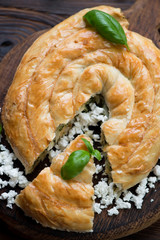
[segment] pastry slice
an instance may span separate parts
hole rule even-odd
[[[94,214],[93,209],[93,202],[92,197],[94,194],[94,190],[92,186],[92,177],[95,171],[95,167],[92,158],[79,175],[72,179],[67,181],[62,179],[60,174],[61,168],[67,160],[70,154],[74,151],[82,149],[87,151],[87,149],[84,143],[81,139],[82,137],[90,140],[89,138],[84,136],[85,135],[81,135],[71,142],[71,143],[65,150],[63,153],[61,153],[54,158],[50,167],[44,168],[36,178],[23,190],[19,194],[16,199],[16,204],[24,211],[26,215],[31,217],[44,226],[54,229],[71,231],[82,232],[87,232],[92,231]]]

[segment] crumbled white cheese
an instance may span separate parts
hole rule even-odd
[[[146,195],[144,194],[149,192],[149,189],[145,186],[147,186],[147,178],[144,178],[140,183],[137,188],[136,191],[137,194],[140,195]]]
[[[137,196],[133,194],[131,200],[132,201],[133,201],[137,209],[141,209],[142,207],[142,206],[144,195],[139,195]]]
[[[4,182],[1,178],[0,180],[0,189],[6,187],[8,185],[8,181],[4,180]]]
[[[15,155],[14,154],[9,152],[9,151],[5,146],[1,144],[0,147],[0,175],[2,176],[6,176],[10,179],[8,180],[2,180],[4,179],[0,178],[0,189],[2,189],[6,187],[8,187],[8,189],[13,188],[14,188],[18,183],[19,187],[24,188],[28,183],[28,182],[27,178],[22,174],[25,174],[21,171],[19,171],[19,168],[14,167],[14,162],[16,159]],[[7,193],[5,192],[1,194],[0,199],[3,200],[7,199],[7,207],[12,208],[12,204],[14,203],[15,196],[18,194],[13,190],[11,190]],[[1,140],[1,136],[0,138]]]
[[[49,156],[50,160],[51,160],[61,152],[62,151],[57,150],[55,151],[51,150],[50,152],[49,150]]]
[[[97,174],[103,170],[103,166],[98,164],[96,166],[96,174]]]
[[[153,169],[153,173],[158,177],[158,180],[160,180],[160,165],[156,165]]]
[[[155,188],[155,184],[151,183],[148,183],[149,188]]]
[[[60,140],[58,142],[54,147],[55,150],[51,149],[50,147],[48,148],[49,152],[49,159],[51,160],[66,148],[71,141],[75,138],[75,135],[86,134],[96,141],[100,141],[100,137],[98,134],[94,134],[92,130],[89,129],[89,126],[96,126],[99,121],[103,122],[107,120],[108,118],[105,111],[103,107],[99,107],[94,103],[90,103],[89,106],[91,110],[88,112],[80,112],[74,119],[74,121],[72,121],[72,127],[66,135],[62,136]]]
[[[103,181],[99,181],[97,185],[96,184],[94,188],[95,194],[96,197],[97,195],[97,198],[103,198],[101,199],[105,198],[106,195],[107,197],[108,191],[109,186],[108,186],[107,182]]]
[[[155,183],[156,183],[158,179],[155,177],[148,177],[148,182],[149,188],[155,188]]]
[[[100,135],[97,134],[93,134],[92,137],[95,141],[99,142],[100,140]]]
[[[0,199],[3,200],[7,200],[7,206],[6,204],[7,207],[12,209],[12,205],[14,204],[15,198],[17,194],[17,192],[13,190],[11,190],[7,193],[5,192],[1,194]]]
[[[94,186],[95,192],[96,193],[94,193],[97,198],[100,199],[100,206],[98,206],[102,209],[106,208],[113,203],[114,200],[119,198],[119,193],[121,190],[121,186],[113,183],[114,182],[109,183],[106,181],[99,181],[97,185]],[[97,214],[99,211],[98,209],[98,211]],[[118,202],[117,203],[118,205]]]
[[[148,177],[148,182],[155,183],[157,182],[157,178],[155,176],[153,177]]]
[[[126,190],[126,191],[123,192],[124,196],[123,199],[124,201],[128,201],[129,202],[131,200],[132,194],[131,192]]]
[[[123,201],[121,198],[118,198],[116,201],[116,208],[119,209],[130,209],[131,207],[131,203]]]
[[[23,174],[23,172],[19,172],[18,181],[18,186],[22,188],[25,188],[28,184],[29,183],[27,179]]]
[[[101,206],[100,208],[100,203],[94,203],[93,208],[96,213],[100,214],[102,211]]]
[[[116,207],[114,207],[108,210],[107,211],[109,216],[116,215],[120,214],[119,213],[119,212]]]
[[[95,190],[95,196],[100,202],[94,209],[96,213],[101,213],[100,209],[101,210],[111,205],[115,205],[109,210],[107,210],[109,216],[116,215],[119,213],[118,209],[130,209],[132,205],[131,204],[132,201],[137,209],[141,209],[145,195],[149,192],[149,189],[155,187],[155,183],[157,182],[158,178],[155,176],[151,176],[143,179],[138,185],[134,193],[128,190],[123,190],[120,184],[115,184],[110,180],[112,179],[105,178],[101,178],[101,182],[100,180],[97,185],[94,186]],[[99,165],[97,168],[97,173],[99,173],[98,168],[99,170]],[[158,169],[157,165],[155,169],[157,170]],[[155,201],[152,198],[151,202]],[[105,175],[104,173],[101,175]]]
[[[69,142],[68,143],[68,139],[67,136],[64,136],[64,137],[60,139],[59,143],[59,147],[64,149],[65,148],[67,147]]]

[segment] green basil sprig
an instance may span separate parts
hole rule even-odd
[[[61,171],[61,177],[65,180],[69,180],[75,177],[82,172],[84,168],[90,160],[91,156],[92,155],[100,161],[101,159],[101,153],[97,150],[95,150],[89,141],[83,138],[81,138],[84,142],[87,147],[88,151],[82,150],[78,150],[71,153],[68,159],[64,165],[62,166]]]
[[[84,19],[100,33],[103,37],[111,42],[119,44],[122,44],[126,46],[129,51],[128,43],[127,45],[127,39],[124,31],[122,27],[118,21],[115,18],[108,14],[102,11],[98,10],[91,10],[84,15]]]
[[[96,159],[100,161],[101,159],[101,153],[97,150],[95,150],[89,141],[83,138],[81,138],[87,147],[89,152],[90,152],[90,154],[94,156]]]

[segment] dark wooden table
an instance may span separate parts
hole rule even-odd
[[[13,0],[0,0],[0,60],[16,45],[21,42],[27,37],[32,34],[38,31],[49,28],[58,23],[72,14],[86,7],[90,7],[104,4],[122,8],[123,11],[127,9],[136,1],[132,0],[83,0],[79,1],[73,0]],[[123,238],[123,240],[130,240],[134,239],[138,240],[142,239],[149,240],[160,240],[160,220],[148,228],[142,231],[127,237]],[[13,240],[17,239],[16,232],[14,232],[14,229],[10,229],[5,223],[0,220],[0,240]],[[151,1],[153,4],[154,0]],[[21,239],[18,237],[19,240]]]

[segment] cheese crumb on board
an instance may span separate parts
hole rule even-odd
[[[137,186],[134,193],[131,192],[131,190],[123,190],[120,184],[114,184],[111,179],[112,178],[105,178],[105,182],[104,180],[99,181],[94,187],[95,191],[95,195],[94,199],[96,202],[97,198],[99,201],[98,205],[95,201],[95,203],[96,207],[94,207],[94,211],[99,214],[102,210],[111,206],[113,207],[108,210],[107,211],[109,216],[116,215],[119,213],[118,209],[130,209],[132,206],[132,202],[137,209],[141,209],[143,204],[144,198],[151,188],[155,188],[155,184],[158,180],[159,176],[151,176],[143,179]],[[154,169],[159,169],[160,165],[156,165]],[[151,199],[150,202],[154,202],[154,199]],[[99,165],[97,171],[97,173],[99,169]]]
[[[118,209],[115,207],[112,208],[107,211],[109,216],[116,215],[120,214],[119,213]]]
[[[159,181],[160,179],[160,166],[158,165],[156,165],[153,169],[153,173],[155,174]]]
[[[6,187],[8,187],[8,189],[13,188],[17,185],[22,188],[24,188],[26,185],[27,187],[28,181],[26,177],[25,177],[23,172],[19,170],[19,168],[14,167],[14,162],[16,159],[15,155],[8,150],[4,145],[0,144],[0,177],[3,176],[5,176],[9,179],[7,180],[3,180],[1,177],[0,180],[0,189],[2,189]],[[12,208],[17,192],[14,190],[9,190],[9,193],[5,192],[0,195],[0,199],[3,200],[7,200],[7,207]],[[1,135],[0,138],[1,140]]]
[[[12,209],[12,205],[14,204],[15,198],[17,196],[17,192],[13,190],[10,190],[7,194],[7,192],[2,193],[0,197],[1,200],[7,200],[7,206],[6,204],[7,207]]]

